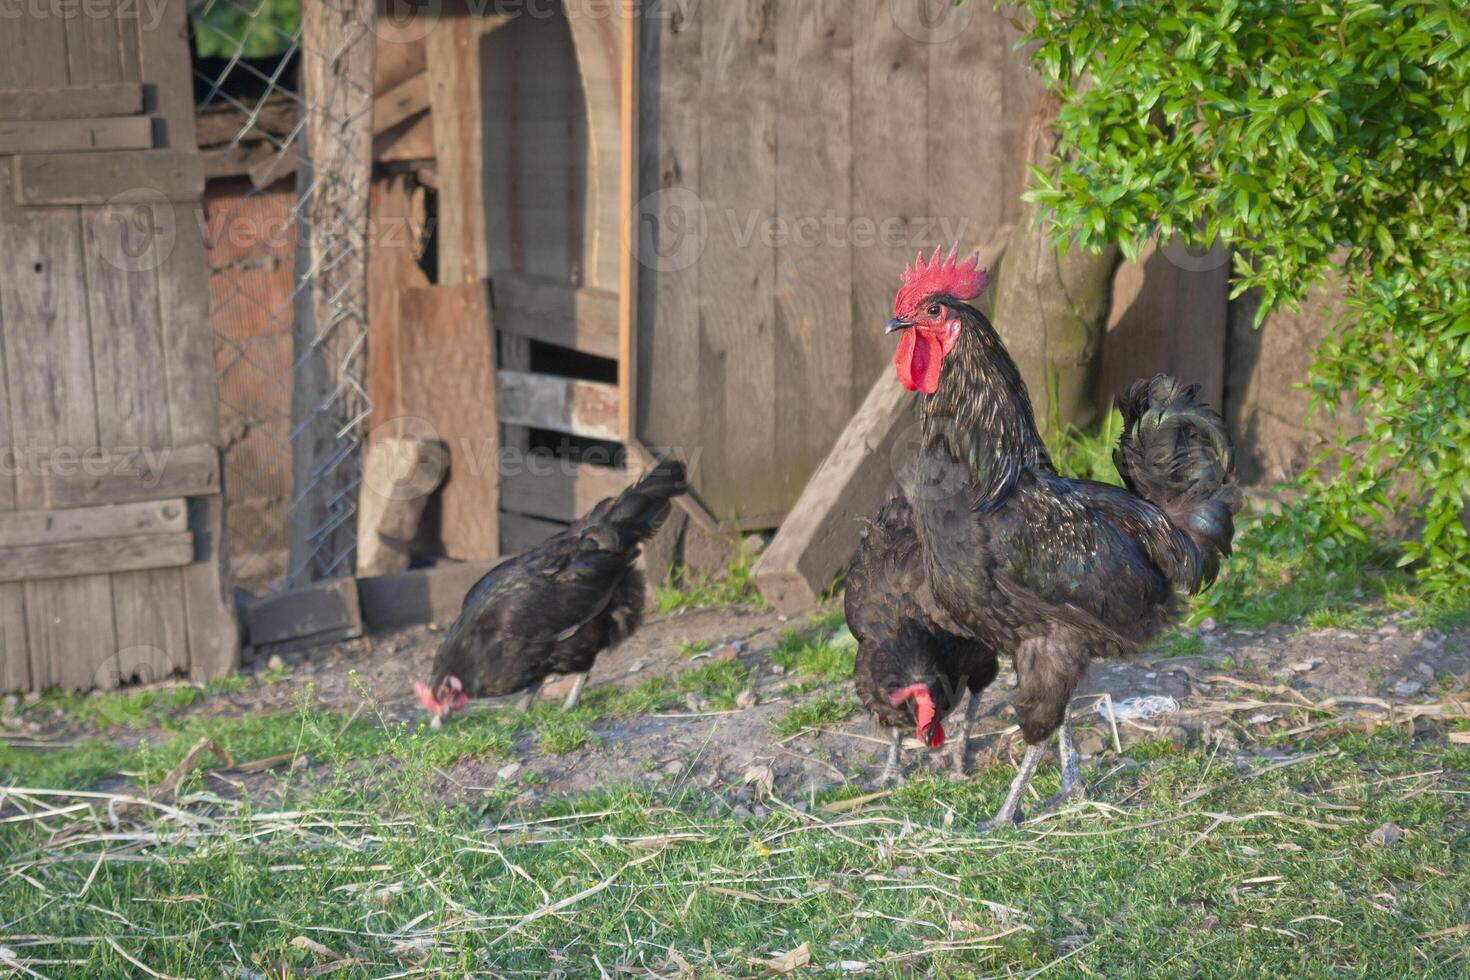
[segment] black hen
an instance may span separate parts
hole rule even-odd
[[[937,255],[927,266],[922,259],[906,272],[888,330],[905,332],[897,354],[897,374],[909,390],[920,391],[921,446],[913,467],[900,482],[909,499],[933,597],[962,630],[1014,659],[1018,685],[1012,703],[1029,750],[996,821],[1016,819],[1020,799],[1049,736],[1060,728],[1064,794],[1082,790],[1067,718],[1070,699],[1092,658],[1128,655],[1155,636],[1179,613],[1179,593],[1197,591],[1212,581],[1229,547],[1240,496],[1233,482],[1230,446],[1218,413],[1194,400],[1194,390],[1164,376],[1134,386],[1121,403],[1126,428],[1117,459],[1128,489],[1057,476],[1039,434],[1027,392],[1015,365],[989,321],[969,304],[986,286],[976,261],[958,265]]]
[[[859,644],[853,677],[858,696],[881,725],[892,730],[892,741],[880,784],[900,777],[899,754],[903,731],[911,728],[922,743],[936,750],[945,742],[944,721],[968,689],[970,696],[953,756],[956,773],[964,773],[968,742],[979,695],[997,675],[998,661],[991,648],[953,632],[947,616],[933,604],[925,575],[922,555],[908,503],[899,496],[887,502],[863,533],[859,551],[848,573],[845,600],[846,621]]]
[[[434,659],[431,685],[414,684],[420,703],[435,716],[436,725],[471,697],[499,696],[525,690],[552,674],[579,674],[564,707],[573,708],[597,655],[633,633],[641,621],[645,590],[642,574],[633,566],[642,542],[652,535],[670,511],[671,499],[687,490],[684,466],[676,461],[665,461],[617,497],[604,500],[578,522],[534,548],[495,567],[468,592],[461,614],[448,632]]]

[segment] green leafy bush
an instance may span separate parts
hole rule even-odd
[[[300,0],[196,0],[190,4],[190,15],[193,22],[196,56],[233,58],[237,53],[246,58],[264,58],[280,54],[288,50],[300,27]]]
[[[1233,293],[1259,290],[1258,324],[1273,308],[1292,305],[1336,268],[1351,299],[1316,356],[1310,379],[1316,411],[1334,411],[1345,395],[1367,424],[1364,436],[1342,438],[1297,481],[1301,502],[1247,522],[1239,547],[1337,564],[1356,559],[1370,543],[1368,529],[1392,512],[1414,514],[1417,530],[1397,554],[1431,595],[1463,591],[1470,580],[1470,532],[1465,525],[1470,466],[1470,172],[1470,17],[1461,3],[1440,0],[1406,3],[1234,0],[1148,4],[1110,0],[1027,0],[1034,60],[1061,99],[1058,154],[1049,172],[1035,169],[1033,199],[1045,205],[1062,242],[1096,249],[1115,241],[1130,258],[1155,236],[1198,246],[1220,239],[1236,248]]]

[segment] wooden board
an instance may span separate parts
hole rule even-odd
[[[243,611],[243,619],[249,644],[256,647],[302,640],[327,642],[361,636],[364,629],[356,579],[337,578],[287,590],[247,603]]]
[[[421,72],[378,94],[373,101],[372,114],[373,133],[381,133],[429,109],[430,103],[430,91],[427,72]]]
[[[566,529],[566,524],[520,514],[507,513],[502,516],[500,532],[502,544],[506,555],[518,554],[533,548],[549,537]]]
[[[178,499],[71,509],[0,512],[0,548],[54,544],[135,535],[154,535],[187,531],[186,500]]]
[[[901,455],[900,443],[916,421],[915,400],[885,368],[869,390],[868,396],[804,490],[768,548],[757,561],[751,573],[762,595],[779,610],[792,611],[816,602],[855,555],[863,520],[870,519],[893,488],[895,457]]]
[[[142,150],[89,153],[31,154],[14,157],[15,202],[23,206],[46,206],[104,204],[121,194],[146,192],[159,195],[171,202],[187,203],[201,201],[203,192],[203,165],[198,153],[167,150]]]
[[[507,272],[496,275],[493,285],[497,329],[504,333],[527,339],[533,339],[608,358],[618,358],[618,293],[606,290],[575,287],[563,282],[543,280]]]
[[[373,431],[403,413],[399,392],[400,379],[399,330],[400,294],[405,289],[429,287],[430,281],[418,263],[417,247],[427,219],[423,192],[409,176],[400,174],[374,180],[369,206],[372,234],[369,243],[368,272],[368,337],[366,390],[373,409],[368,428]]]
[[[501,370],[497,376],[497,403],[501,420],[504,424],[544,429],[590,438],[616,441],[620,438],[617,386],[599,382],[584,381],[553,375]]]
[[[43,153],[149,149],[152,145],[152,129],[150,119],[141,116],[88,119],[0,122],[0,155],[28,153]]]
[[[497,384],[487,283],[458,284],[403,290],[399,315],[400,395],[403,415],[427,421],[430,431],[450,447],[450,472],[440,492],[441,535],[447,556],[457,559],[485,559],[499,554],[498,507],[498,455]],[[406,434],[427,435],[417,429]]]
[[[187,531],[158,534],[147,534],[15,547],[0,548],[0,581],[12,582],[67,578],[133,570],[177,567],[191,563],[194,555],[192,536]]]
[[[25,88],[0,90],[0,120],[51,120],[129,115],[141,112],[143,107],[143,86],[136,81],[58,88]]]
[[[392,575],[357,580],[363,618],[368,631],[381,631],[433,623],[447,624],[457,618],[469,589],[502,560],[497,558],[482,561],[445,563]]]
[[[56,455],[41,478],[41,498],[47,507],[58,508],[182,497],[209,496],[220,492],[218,452],[213,446],[188,446],[177,449],[112,451],[94,450],[76,457]]]
[[[501,503],[504,510],[550,520],[571,522],[584,515],[605,498],[618,494],[633,482],[637,475],[629,470],[560,460],[545,454],[528,457],[513,468],[507,468],[501,478]]]

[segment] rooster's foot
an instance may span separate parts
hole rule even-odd
[[[900,762],[900,756],[902,737],[902,732],[895,729],[892,733],[889,751],[882,772],[874,784],[876,788],[882,788],[889,785],[902,785],[904,778]]]
[[[951,765],[954,777],[962,780],[968,775],[969,743],[979,701],[978,695],[972,691],[969,695],[959,736],[955,741]]]
[[[1019,823],[1024,818],[1020,808],[1020,802],[1034,774],[1044,750],[1041,745],[1029,745],[1021,764],[1004,801],[994,817],[977,825],[977,832],[987,832],[1004,825]]]
[[[575,709],[579,702],[582,691],[587,681],[588,675],[586,671],[577,676],[570,691],[569,691],[563,704],[563,711],[571,711]]]
[[[1069,800],[1085,800],[1087,796],[1086,785],[1080,774],[1079,756],[1075,746],[1070,719],[1072,715],[1068,706],[1063,722],[1058,731],[1058,748],[1061,773],[1061,786],[1059,792],[1046,799],[1043,806],[1050,808]]]

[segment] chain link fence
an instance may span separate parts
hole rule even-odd
[[[373,0],[194,0],[190,6],[199,141],[209,179],[204,213],[225,467],[226,518],[232,581],[258,594],[353,573],[360,452],[371,407],[364,387],[367,316],[367,212],[371,170]]]

